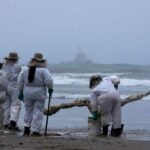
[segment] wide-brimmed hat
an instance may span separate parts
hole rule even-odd
[[[8,57],[3,58],[7,60],[13,60],[11,59],[17,60],[21,57],[18,57],[18,54],[15,52],[10,52],[8,56]]]
[[[35,53],[33,58],[31,58],[31,60],[28,65],[30,67],[34,67],[32,66],[39,67],[46,67],[47,66],[46,59],[43,58],[43,54],[41,53]]]
[[[35,53],[33,58],[31,59],[33,60],[37,60],[35,61],[42,62],[47,60],[45,59],[43,59],[43,54],[41,53]]]

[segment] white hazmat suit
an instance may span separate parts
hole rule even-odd
[[[8,81],[6,76],[6,72],[5,71],[0,69],[0,129],[4,128],[3,127],[4,112],[4,105],[3,107],[5,100],[6,102],[6,94],[8,85]]]
[[[43,116],[43,114],[45,103],[47,96],[47,88],[49,89],[53,89],[53,81],[51,75],[51,74],[47,68],[36,67],[35,75],[34,78],[33,82],[30,83],[28,80],[29,69],[28,67],[24,67],[19,75],[18,80],[18,89],[24,93],[25,114],[24,119],[24,126],[27,127],[31,128],[31,132],[38,132],[39,134],[41,127],[44,114]]]
[[[18,95],[17,84],[18,76],[21,70],[21,66],[16,62],[17,63],[10,63],[12,62],[8,63],[7,62],[3,64],[3,68],[6,72],[8,81],[9,82],[8,84],[7,99],[5,103],[4,121],[4,125],[9,125],[10,123],[10,121],[15,121],[13,122],[17,123],[19,117],[21,106],[21,104],[19,100],[18,99]]]

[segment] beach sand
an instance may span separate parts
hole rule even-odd
[[[45,136],[39,137],[24,137],[21,135],[5,134],[1,134],[0,137],[0,150],[51,150],[49,149],[58,150],[135,150],[133,149],[140,150],[149,150],[150,148],[150,141],[132,140],[126,139],[121,137],[119,138],[115,138],[110,136],[106,137],[92,137],[77,135],[66,134],[66,135],[61,134],[61,136],[56,136],[48,134],[45,138]]]

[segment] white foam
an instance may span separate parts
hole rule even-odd
[[[120,85],[125,86],[137,86],[139,85],[148,86],[149,88],[150,84],[150,80],[142,80],[132,79],[126,78],[122,78],[121,81]]]
[[[63,75],[59,75],[61,76],[54,76],[53,78],[55,86],[56,85],[87,85],[88,83],[88,79],[79,78],[75,78]]]
[[[61,94],[57,93],[54,93],[53,96],[53,98],[60,99],[78,99],[86,97],[89,97],[91,95],[89,93],[85,94],[79,94],[81,93],[77,94],[71,94],[65,93]]]
[[[55,76],[53,76],[55,86],[56,85],[79,85],[88,86],[89,82],[89,78],[86,77],[90,76],[89,77],[91,76],[88,74],[71,74],[68,73],[64,74],[55,74]],[[145,86],[150,87],[150,80],[145,80],[147,79],[143,80],[138,79],[124,78],[120,78],[120,86]]]

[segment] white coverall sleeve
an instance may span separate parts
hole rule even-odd
[[[23,69],[19,74],[17,83],[17,87],[19,91],[23,91],[24,84],[23,73]]]
[[[90,101],[91,111],[94,112],[98,110],[98,98],[96,94],[92,92],[91,96],[90,97]]]
[[[4,72],[3,70],[2,75],[0,79],[0,84],[1,82],[0,86],[0,90],[1,89],[5,91],[7,91],[8,85],[8,81],[7,76],[5,70]]]
[[[46,68],[44,71],[44,82],[48,89],[53,89],[53,79],[52,79],[50,71]]]
[[[18,76],[21,71],[21,66],[17,64],[17,67],[15,68],[16,70],[15,69],[16,73],[14,74],[13,74],[16,80],[18,80]]]

